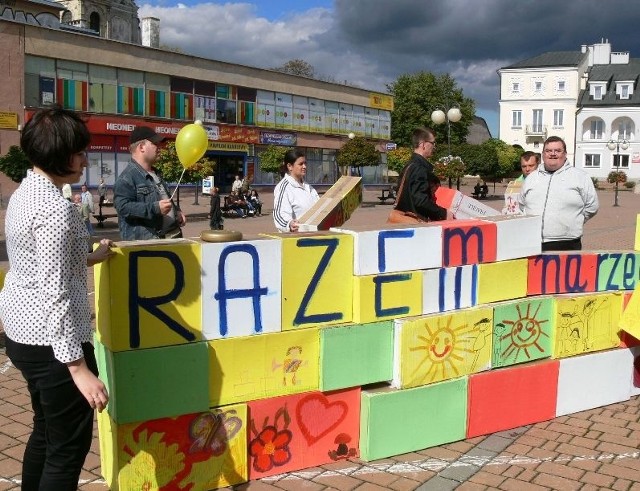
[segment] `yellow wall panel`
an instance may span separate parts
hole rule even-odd
[[[340,323],[351,322],[352,316],[353,237],[345,234],[332,234],[304,233],[302,234],[285,234],[281,236],[283,241],[282,262],[282,329],[286,330]]]
[[[479,266],[478,303],[483,304],[525,297],[527,292],[528,259],[521,259],[481,264]]]
[[[211,406],[224,405],[237,402],[253,400],[319,389],[319,329],[303,329],[291,331],[253,336],[209,341],[210,351],[210,396]]]
[[[493,308],[478,308],[445,315],[432,315],[404,321],[400,325],[400,341],[399,360],[400,368],[399,373],[401,379],[394,384],[403,388],[414,387],[442,381],[489,369],[491,360],[492,342]]]
[[[619,345],[618,329],[622,311],[622,295],[618,292],[601,294],[566,297],[556,296],[556,328],[554,342],[553,358],[561,358],[615,347]]]
[[[97,323],[101,341],[112,351],[117,351],[182,344],[202,340],[201,319],[200,245],[187,240],[178,242],[159,241],[155,244],[150,242],[113,249],[116,254],[109,261],[109,295],[107,299],[100,295],[97,301],[100,310],[107,309],[108,314],[102,314]],[[102,277],[105,271],[101,269],[98,281],[105,281]]]
[[[360,324],[369,323],[389,319],[419,315],[422,313],[422,272],[417,271],[365,276],[353,276],[354,287],[353,294],[353,322]]]

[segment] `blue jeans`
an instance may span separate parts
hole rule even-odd
[[[46,351],[51,349],[51,358],[53,353],[50,346],[32,346],[16,343],[7,338],[6,342],[7,354],[16,368],[19,369],[27,382],[34,414],[33,421],[33,431],[27,443],[23,459],[22,491],[77,491],[79,476],[92,440],[94,411],[74,383],[67,366],[55,359],[46,359]],[[98,371],[93,349],[90,343],[84,343],[83,348],[86,363],[93,373],[97,375]],[[28,353],[36,353],[33,357]]]

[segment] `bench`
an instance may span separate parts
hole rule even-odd
[[[394,189],[392,188],[381,189],[381,195],[377,197],[380,200],[381,204],[386,204],[387,200],[391,200],[392,203],[395,202],[396,197],[396,193]]]
[[[111,218],[117,218],[117,213],[104,213],[102,208],[113,208],[114,206],[113,202],[108,202],[104,201],[104,202],[98,204],[99,208],[98,213],[93,213],[94,219],[98,222],[97,227],[102,228],[104,227],[104,221]]]

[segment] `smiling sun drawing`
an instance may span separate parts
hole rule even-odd
[[[424,334],[417,334],[414,339],[420,343],[407,349],[411,352],[423,352],[423,355],[411,372],[410,378],[407,382],[407,386],[414,386],[461,376],[468,372],[465,365],[469,359],[474,359],[470,355],[475,352],[474,345],[479,334],[478,326],[466,322],[466,317],[449,315],[432,319],[431,323],[425,321],[419,330]],[[454,326],[454,318],[458,322]]]
[[[513,320],[506,319],[496,325],[498,332],[503,331],[498,335],[500,355],[503,361],[512,358],[514,362],[530,360],[536,352],[543,353],[545,350],[541,343],[541,337],[549,338],[548,334],[544,332],[543,325],[549,321],[537,319],[542,303],[538,304],[533,314],[531,313],[532,303],[528,303],[526,307],[526,311],[523,315],[520,304],[516,306],[517,312],[517,319]]]

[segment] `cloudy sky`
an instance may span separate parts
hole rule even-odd
[[[402,74],[423,71],[452,74],[466,96],[475,99],[478,115],[487,119],[493,136],[498,136],[498,116],[499,80],[496,69],[547,51],[579,50],[582,44],[592,44],[608,38],[614,51],[630,51],[633,58],[640,57],[640,38],[638,24],[640,17],[640,2],[615,0],[426,0],[272,0],[210,2],[166,0],[139,1],[140,17],[155,16],[161,20],[161,45],[180,49],[187,53],[208,58],[266,68],[279,66],[292,59],[301,58],[313,65],[317,73],[370,90],[386,91],[386,85]]]

